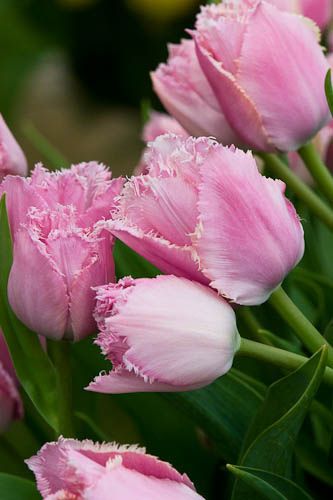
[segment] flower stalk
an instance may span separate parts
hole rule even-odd
[[[333,203],[333,178],[327,167],[322,160],[317,150],[312,142],[309,142],[301,147],[298,151],[299,154],[313,178],[322,192],[329,201]]]

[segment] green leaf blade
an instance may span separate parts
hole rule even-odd
[[[1,500],[16,500],[20,499],[29,500],[36,500],[40,499],[40,495],[37,491],[35,484],[32,482],[10,474],[0,473],[0,486]]]

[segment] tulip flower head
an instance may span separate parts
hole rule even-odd
[[[233,357],[239,346],[240,338],[237,330],[234,312],[230,305],[209,288],[191,281],[173,276],[159,276],[153,279],[139,279],[125,278],[116,284],[112,284],[97,288],[97,303],[95,315],[100,332],[96,341],[103,353],[113,363],[113,370],[108,374],[99,376],[89,385],[88,390],[108,393],[182,391],[191,390],[207,385],[226,372],[231,368]]]
[[[21,148],[6,124],[1,114],[0,116],[0,182],[7,174],[25,176],[28,172],[28,167],[26,158]]]
[[[125,499],[140,500],[146,499],[175,500],[198,500],[204,498],[196,492],[192,483],[186,474],[180,474],[169,464],[160,460],[153,456],[146,454],[145,449],[136,446],[118,445],[114,443],[97,444],[87,440],[82,442],[72,439],[65,439],[60,436],[59,441],[45,444],[37,454],[25,462],[34,473],[36,477],[38,489],[43,499],[52,500],[73,500],[77,499],[88,500],[121,500]]]
[[[8,295],[11,306],[16,314],[26,325],[37,333],[55,340],[66,338],[76,341],[93,332],[95,327],[92,315],[94,304],[94,294],[91,287],[107,283],[114,280],[114,264],[112,256],[112,236],[95,228],[96,223],[108,214],[122,186],[122,180],[111,180],[111,174],[102,166],[93,162],[74,166],[70,169],[55,173],[48,172],[38,165],[30,178],[20,179],[8,176],[3,183],[2,189],[6,192],[9,218],[14,243],[13,262],[8,285]]]
[[[215,94],[221,109],[229,124],[245,143],[255,149],[267,151],[294,151],[313,137],[330,120],[324,89],[324,78],[329,67],[319,43],[319,30],[313,22],[298,15],[283,11],[265,1],[259,0],[242,0],[238,2],[227,1],[217,5],[203,6],[197,19],[196,30],[191,32],[196,44],[197,55],[202,69]]]
[[[208,138],[183,138],[171,135],[159,136],[149,147],[145,158],[149,174],[131,178],[125,186],[112,219],[104,224],[111,232],[165,273],[181,276],[210,285],[231,301],[245,305],[256,305],[264,302],[294,266],[298,263],[304,252],[303,230],[294,208],[284,194],[285,186],[283,182],[261,176],[251,152],[246,153],[233,147],[227,148]]]

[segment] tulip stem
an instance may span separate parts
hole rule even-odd
[[[329,345],[327,341],[304,315],[298,308],[281,287],[273,292],[269,300],[269,302],[273,307],[293,330],[297,336],[311,353],[314,353],[324,345],[328,345],[328,365],[333,367],[333,348]]]
[[[277,177],[284,181],[287,185],[309,209],[312,213],[318,217],[325,225],[331,229],[333,229],[333,210],[296,175],[292,171],[279,157],[273,154],[263,153],[257,154],[263,159],[265,163]]]
[[[69,342],[65,341],[48,341],[48,351],[55,367],[57,373],[58,385],[58,436],[62,435],[65,437],[74,437],[73,415],[72,400],[72,378],[71,371],[70,350],[71,346]]]
[[[333,178],[327,167],[321,159],[319,154],[313,143],[309,142],[300,148],[298,152],[300,156],[310,172],[312,176],[319,188],[329,201],[333,203]]]
[[[248,339],[242,338],[240,348],[236,354],[237,356],[253,358],[270,364],[289,371],[295,370],[304,364],[309,358],[304,356],[271,346],[262,344]],[[330,385],[333,386],[333,369],[327,367],[324,373],[323,380]]]

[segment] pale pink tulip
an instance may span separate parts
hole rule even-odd
[[[95,444],[91,441],[81,441],[59,437],[59,441],[45,444],[37,454],[25,462],[34,473],[36,477],[38,489],[44,499],[51,500],[144,500],[148,499],[171,500],[202,499],[203,497],[196,493],[194,486],[186,474],[180,474],[168,463],[162,461],[151,455],[146,454],[145,449],[134,446],[121,446],[114,443]]]
[[[0,433],[6,431],[11,422],[22,417],[23,413],[23,407],[16,383],[16,378],[14,368],[2,333],[0,329]]]
[[[293,151],[312,138],[330,120],[324,89],[324,78],[329,67],[318,41],[320,32],[313,22],[298,15],[283,11],[265,1],[257,0],[240,0],[239,2],[227,1],[220,4],[203,7],[197,19],[196,30],[192,32],[200,64],[215,93],[221,108],[230,125],[246,144],[258,150],[271,151]]]
[[[199,65],[195,51],[195,46],[193,40],[182,40],[180,44],[169,44],[169,57],[166,64],[160,64],[156,71],[151,74],[154,89],[166,109],[182,126],[190,134],[196,136],[215,136],[224,144],[237,143],[238,139],[227,122],[222,112],[211,88]]]
[[[74,166],[70,169],[54,173],[47,172],[40,166],[36,167],[30,178],[25,179],[11,176],[7,176],[1,187],[7,196],[7,206],[14,244],[13,265],[9,276],[8,295],[11,306],[16,314],[27,326],[41,335],[54,339],[66,338],[76,341],[93,332],[95,325],[92,315],[94,304],[94,294],[91,287],[107,283],[114,280],[114,264],[112,256],[113,238],[104,231],[95,228],[96,223],[108,215],[121,188],[123,181],[119,179],[111,180],[111,174],[101,165],[93,162]]]
[[[0,180],[8,174],[25,176],[28,172],[28,167],[26,158],[21,148],[18,144],[5,122],[1,114],[0,115]]]
[[[153,111],[150,115],[149,121],[145,124],[142,135],[142,140],[146,143],[153,141],[159,136],[167,133],[171,133],[185,137],[188,137],[189,135],[183,127],[179,123],[176,119],[166,114]],[[145,148],[141,156],[139,163],[134,170],[133,175],[139,175],[148,173],[148,168],[145,162],[145,155],[148,148]]]
[[[237,330],[234,312],[230,305],[209,288],[186,279],[173,276],[159,276],[152,279],[134,279],[127,277],[117,283],[97,288],[97,302],[95,316],[100,332],[96,341],[106,358],[112,362],[113,370],[108,374],[101,374],[88,386],[88,390],[107,393],[183,391],[191,390],[207,385],[228,371],[231,367],[234,355],[239,347],[240,338]]]
[[[149,174],[131,178],[125,186],[112,219],[104,224],[111,232],[165,273],[181,276],[211,285],[230,300],[240,304],[255,305],[264,302],[301,258],[304,250],[303,230],[293,206],[284,195],[285,183],[264,177],[259,172],[252,154],[243,152],[233,147],[227,148],[208,138],[185,138],[168,135],[158,137],[150,146],[146,158]]]

